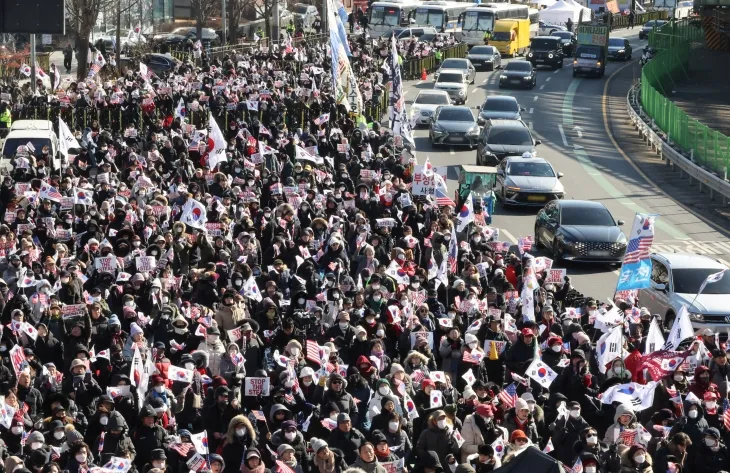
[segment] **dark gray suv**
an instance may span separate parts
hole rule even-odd
[[[527,56],[527,60],[535,67],[540,66],[548,66],[554,69],[563,68],[564,53],[561,38],[552,36],[537,36],[531,40],[530,51]]]
[[[526,124],[521,120],[492,119],[487,121],[480,134],[477,147],[476,165],[495,165],[507,156],[520,156],[526,152],[535,153],[535,146],[542,142],[535,140]]]

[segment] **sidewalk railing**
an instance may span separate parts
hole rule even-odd
[[[635,15],[634,25],[637,26],[643,25],[649,21],[654,20],[666,20],[668,17],[668,11],[651,11],[649,12],[639,13]],[[612,29],[625,28],[629,28],[629,15],[614,14],[611,23]]]
[[[441,64],[436,59],[435,52],[426,56],[414,58],[403,61],[402,69],[405,80],[412,80],[420,78],[422,72],[425,68],[427,75],[436,71]],[[468,51],[468,44],[461,43],[442,50],[442,59],[457,58],[465,58]]]
[[[691,155],[697,163],[710,169],[721,176],[725,176],[730,166],[730,138],[714,130],[692,118],[672,101],[666,97],[666,91],[671,91],[679,80],[687,78],[687,73],[692,44],[704,40],[703,32],[697,21],[692,19],[669,23],[659,31],[650,33],[648,45],[660,51],[642,70],[641,93],[641,104],[643,110],[665,134],[668,141],[675,144]]]

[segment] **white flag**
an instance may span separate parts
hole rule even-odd
[[[261,303],[262,297],[255,280],[252,275],[248,280],[244,283],[240,292],[244,296],[250,298]]]
[[[724,269],[719,272],[712,274],[708,275],[698,291],[698,295],[702,293],[708,284],[716,283],[722,279],[727,269]]]
[[[173,381],[179,381],[188,383],[192,383],[194,378],[194,371],[182,368],[172,365],[170,365],[168,369],[168,378]]]
[[[202,455],[209,455],[207,434],[205,430],[203,432],[195,434],[191,434],[190,438],[197,452]]]
[[[552,452],[554,449],[554,448],[551,437],[543,450],[543,452],[547,454],[548,453]]]
[[[227,160],[226,151],[226,141],[220,129],[211,112],[209,112],[210,137],[213,141],[213,150],[209,153],[208,160],[208,167],[213,170],[218,164]]]
[[[63,120],[63,119],[59,117],[59,150],[68,160],[69,150],[70,148],[80,149],[80,145],[67,125]]]
[[[392,260],[390,264],[386,270],[386,274],[390,277],[394,279],[398,284],[403,284],[407,285],[410,283],[410,279],[406,272],[402,268],[395,260]]]
[[[440,390],[432,390],[430,394],[430,406],[432,409],[435,408],[439,408],[443,406],[444,404],[443,394]]]
[[[547,365],[538,359],[535,359],[527,369],[525,373],[529,377],[536,381],[544,387],[548,388],[557,376],[557,373],[554,371]]]
[[[522,301],[522,311],[523,321],[535,321],[534,306],[534,291],[529,289],[525,283],[522,289],[521,297]]]
[[[474,221],[474,211],[473,207],[472,194],[470,193],[467,198],[458,215],[458,224],[456,230],[457,232],[461,232],[470,223]]]
[[[676,350],[684,339],[692,337],[694,332],[687,308],[684,304],[675,318],[671,329],[664,347],[665,349]]]
[[[606,366],[617,358],[622,358],[623,346],[623,326],[617,326],[600,338],[596,344],[596,356],[601,373],[606,373]]]
[[[661,350],[665,344],[665,340],[656,318],[651,321],[646,341],[644,355],[648,355],[654,352],[654,351]]]
[[[304,160],[313,162],[318,165],[324,165],[324,159],[311,153],[305,149],[300,146],[296,145],[296,159],[300,161]]]
[[[199,229],[204,229],[207,221],[207,211],[204,205],[195,199],[190,198],[183,206],[180,221],[186,224]]]

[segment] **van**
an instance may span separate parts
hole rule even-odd
[[[490,44],[496,47],[502,56],[513,56],[524,55],[530,44],[530,19],[523,19],[515,20],[512,19],[508,20],[496,20],[494,30]]]
[[[49,154],[52,158],[51,162],[46,164],[52,168],[51,172],[61,172],[62,159],[59,150],[59,145],[58,138],[53,128],[52,122],[47,120],[19,120],[12,123],[10,130],[3,144],[0,154],[0,169],[10,173],[14,170],[10,160],[16,154],[18,147],[31,143],[37,154],[36,155],[40,154],[42,147],[49,146]]]
[[[413,37],[418,38],[426,34],[436,36],[438,33],[435,27],[429,26],[423,27],[413,27],[401,29],[402,28],[395,28],[395,35],[397,40],[404,40],[409,39]]]

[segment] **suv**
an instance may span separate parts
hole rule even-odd
[[[468,81],[472,85],[475,81],[476,71],[474,66],[470,60],[465,58],[448,58],[443,61],[438,71],[434,72],[434,79],[438,79],[439,76],[442,70],[460,70],[465,74]]]
[[[444,69],[440,71],[439,76],[434,84],[434,89],[446,91],[454,104],[462,104],[466,102],[467,96],[468,79],[464,71],[457,69]]]
[[[19,120],[12,123],[10,130],[3,144],[0,154],[0,170],[12,172],[13,166],[10,160],[16,153],[19,147],[31,143],[33,147],[36,151],[35,156],[40,155],[41,150],[44,146],[48,146],[49,150],[49,154],[52,158],[50,163],[47,163],[52,172],[61,172],[62,159],[59,149],[59,144],[57,136],[54,131],[52,122],[45,120]]]
[[[542,142],[538,140],[534,140],[528,127],[522,120],[493,119],[487,121],[479,137],[477,149],[476,165],[492,165],[497,164],[507,156],[521,155],[526,152],[535,153],[535,146]]]
[[[153,40],[172,47],[185,47],[188,40],[194,42],[198,40],[195,27],[179,27],[168,33],[154,35]],[[202,28],[202,37],[200,38],[201,42],[204,46],[217,46],[220,39],[214,30],[210,28]]]
[[[639,290],[638,296],[642,306],[646,307],[653,314],[659,314],[663,319],[663,325],[668,331],[682,307],[686,306],[694,329],[708,328],[714,332],[726,332],[730,326],[730,306],[728,302],[730,295],[730,277],[722,277],[719,281],[707,284],[700,294],[700,289],[708,276],[728,269],[725,265],[712,258],[703,255],[675,253],[667,254],[652,253],[651,257],[652,267],[650,288]]]
[[[542,65],[551,66],[553,69],[562,68],[563,64],[564,55],[561,38],[552,36],[537,36],[531,40],[530,51],[527,56],[527,60],[535,67]]]

